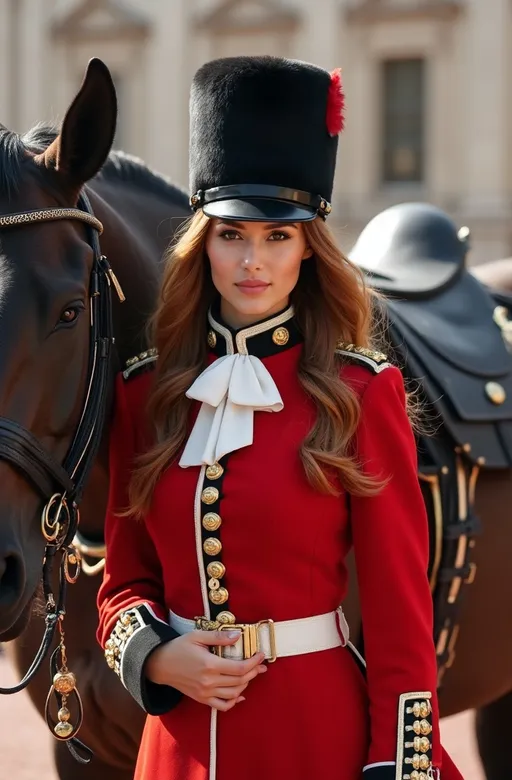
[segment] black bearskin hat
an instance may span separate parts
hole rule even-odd
[[[192,84],[190,99],[190,177],[191,204],[194,210],[202,207],[207,216],[241,220],[304,221],[329,215],[339,135],[342,131],[344,102],[340,69],[330,73],[319,67],[299,61],[268,56],[252,57],[241,56],[209,61],[197,71]]]

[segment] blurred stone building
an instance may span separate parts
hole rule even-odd
[[[21,132],[40,120],[59,119],[80,83],[88,57],[99,56],[110,66],[117,87],[120,107],[117,146],[136,154],[184,186],[187,182],[187,93],[194,70],[204,61],[217,56],[270,53],[308,60],[330,69],[342,65],[347,99],[346,129],[340,147],[333,220],[344,232],[346,249],[363,225],[379,210],[402,200],[428,200],[447,210],[461,224],[469,224],[473,235],[473,263],[512,254],[512,2],[508,0],[0,0],[0,122]]]

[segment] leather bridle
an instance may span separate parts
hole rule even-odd
[[[89,473],[100,444],[107,406],[113,338],[111,283],[122,302],[125,297],[105,256],[101,253],[99,237],[103,231],[102,223],[94,216],[87,194],[81,193],[77,208],[50,208],[0,216],[0,232],[26,225],[68,219],[81,221],[87,225],[88,240],[94,254],[89,287],[90,311],[90,345],[87,386],[82,414],[72,442],[62,464],[58,463],[29,431],[13,420],[0,416],[0,460],[6,461],[24,477],[39,494],[44,502],[41,519],[41,528],[45,543],[42,573],[43,588],[46,606],[44,635],[38,651],[30,667],[20,683],[10,688],[0,688],[0,694],[14,694],[26,688],[38,671],[52,644],[57,625],[61,631],[61,643],[57,649],[65,659],[62,625],[65,609],[66,583],[76,582],[80,569],[80,556],[72,544],[79,522],[79,506]],[[52,590],[52,569],[57,553],[61,553],[59,577],[59,589],[56,599]],[[78,725],[71,735],[64,737],[54,734],[59,739],[71,740],[78,729]],[[51,660],[55,669],[57,663],[54,652]],[[79,702],[81,723],[81,703],[77,692]]]

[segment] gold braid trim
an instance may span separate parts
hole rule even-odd
[[[122,613],[115,625],[110,637],[105,644],[105,649],[104,654],[108,665],[121,679],[121,670],[122,656],[127,643],[131,636],[137,631],[145,627],[145,624],[137,609],[133,608]]]
[[[156,362],[158,355],[156,348],[152,348],[142,352],[126,361],[123,376],[126,381],[132,374],[136,374],[140,369],[152,363]]]
[[[360,361],[372,369],[375,374],[391,366],[386,355],[380,352],[369,349],[352,344],[340,341],[336,346],[336,353]]]

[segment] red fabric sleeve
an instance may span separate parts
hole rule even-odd
[[[141,421],[149,375],[145,375],[129,380],[129,386],[120,374],[116,380],[115,411],[110,440],[110,489],[105,524],[105,538],[107,554],[103,581],[98,593],[97,603],[99,612],[98,641],[104,647],[121,612],[136,605],[145,603],[158,620],[168,621],[168,611],[165,607],[160,560],[148,534],[143,520],[117,516],[117,512],[128,507],[128,485],[135,457],[141,445],[136,436],[137,419]]]
[[[416,445],[405,407],[405,393],[402,376],[398,369],[391,367],[372,377],[362,397],[362,417],[356,437],[357,454],[365,473],[389,481],[379,494],[373,497],[351,497],[351,516],[354,550],[360,594],[371,720],[371,743],[367,764],[397,761],[397,743],[403,738],[398,723],[399,699],[402,694],[431,691],[432,755],[434,767],[441,766],[441,752],[437,695],[437,667],[433,635],[433,609],[427,571],[429,547],[427,515],[418,479]]]

